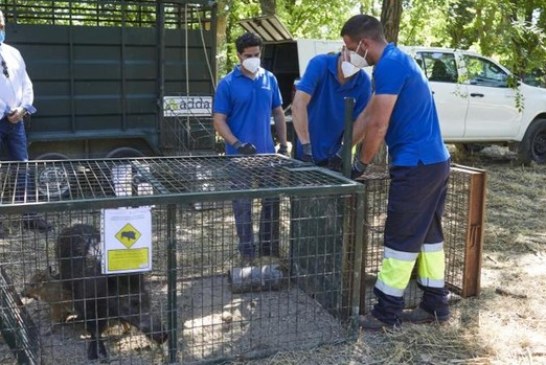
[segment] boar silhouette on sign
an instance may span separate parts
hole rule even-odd
[[[136,233],[133,231],[124,231],[122,232],[121,233],[121,238],[125,238],[129,241],[132,240],[136,240]]]

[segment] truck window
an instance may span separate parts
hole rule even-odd
[[[507,83],[508,75],[496,64],[488,60],[479,57],[464,55],[463,58],[466,66],[468,79],[467,83],[473,85],[491,87],[499,87],[504,88],[508,86]]]
[[[456,64],[454,54],[450,53],[434,52],[419,52],[416,58],[420,67],[425,70],[425,74],[430,81],[441,82],[450,82],[455,83],[458,79],[458,73]]]
[[[414,59],[419,67],[424,71],[425,71],[421,54],[416,54],[414,58]]]

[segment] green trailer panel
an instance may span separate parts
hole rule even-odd
[[[19,49],[25,60],[28,72],[34,86],[35,106],[38,110],[27,129],[32,159],[46,152],[66,153],[70,157],[99,157],[118,147],[130,147],[148,153],[160,154],[164,151],[161,135],[166,133],[161,100],[166,95],[214,95],[213,80],[215,76],[215,15],[213,2],[189,1],[192,5],[186,7],[186,1],[89,1],[84,3],[75,1],[58,2],[37,1],[33,4],[0,0],[0,5],[6,15],[8,43]]]

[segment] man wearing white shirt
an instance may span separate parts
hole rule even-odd
[[[25,63],[19,51],[5,43],[5,17],[0,9],[0,62],[1,66],[0,85],[0,149],[7,148],[9,160],[18,161],[28,161],[27,140],[23,118],[28,114],[33,114],[36,110],[32,105],[34,97],[32,83],[26,71]],[[36,229],[40,231],[48,231],[52,228],[46,221],[34,214],[26,214],[23,218],[23,226],[28,229]],[[27,173],[23,172],[17,178],[15,201],[22,201],[27,187]],[[4,230],[0,228],[0,237]]]

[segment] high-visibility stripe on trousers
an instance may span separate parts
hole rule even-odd
[[[409,282],[416,262],[417,262],[417,282],[424,287],[441,288],[445,286],[444,274],[445,268],[445,256],[442,243],[424,244],[423,245],[420,253],[411,253],[385,248],[385,254],[375,287],[385,294],[398,297],[402,297]]]

